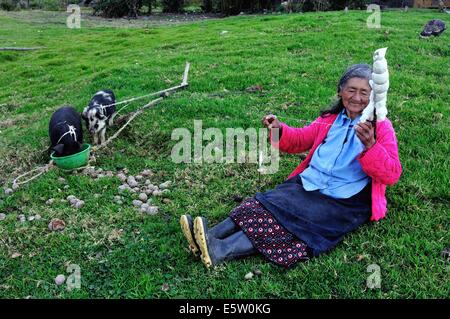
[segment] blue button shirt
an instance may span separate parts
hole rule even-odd
[[[352,120],[347,116],[345,108],[338,116],[329,131],[326,137],[313,154],[309,167],[300,174],[304,189],[308,191],[318,190],[324,194],[336,198],[348,198],[358,193],[366,186],[370,179],[363,170],[357,159],[358,155],[364,150],[364,146],[356,134],[354,127],[359,121],[360,115]]]

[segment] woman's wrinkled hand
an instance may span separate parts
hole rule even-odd
[[[262,118],[262,125],[269,129],[276,128],[280,128],[281,126],[280,122],[279,121],[275,115],[272,114],[268,115],[267,115]]]
[[[357,137],[359,138],[365,147],[366,150],[370,148],[374,145],[376,141],[374,135],[374,126],[371,122],[367,121],[363,123],[358,123],[355,127]]]

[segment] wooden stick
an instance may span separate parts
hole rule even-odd
[[[127,125],[139,115],[146,109],[152,107],[156,105],[164,99],[166,98],[172,93],[178,90],[186,88],[188,85],[187,81],[190,64],[186,62],[186,65],[181,85],[176,86],[171,88],[154,93],[152,95],[160,94],[160,97],[150,102],[139,109],[133,113],[126,123],[112,136],[104,143],[100,145],[93,148],[93,152],[97,151],[103,148],[119,135]]]
[[[0,51],[24,51],[37,50],[45,48],[46,47],[0,47]]]
[[[155,100],[154,100],[147,104],[143,107],[135,112],[125,124],[112,136],[104,143],[96,147],[94,147],[93,151],[97,151],[103,148],[119,135],[128,124],[135,118],[144,111],[144,109],[151,107],[157,104],[162,101],[165,97],[161,97]]]
[[[107,107],[115,105],[120,105],[126,103],[130,103],[137,100],[150,97],[153,96],[162,96],[168,93],[182,89],[188,86],[187,80],[188,78],[188,73],[190,68],[190,64],[188,61],[186,64],[182,82],[181,84],[167,89],[152,93],[141,96],[118,102],[106,105],[103,107]]]
[[[188,61],[186,64],[184,73],[183,78],[181,85],[183,85],[187,86],[188,84],[187,80],[188,78],[188,74],[190,66],[190,64]]]

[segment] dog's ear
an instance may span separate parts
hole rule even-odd
[[[87,115],[88,107],[85,107],[82,113],[81,112],[81,117],[85,120],[87,120]]]
[[[58,144],[51,148],[52,152],[53,150],[55,154],[53,155],[60,156],[63,154],[64,150],[64,144]]]

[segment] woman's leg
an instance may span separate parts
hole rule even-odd
[[[240,229],[234,222],[230,217],[229,217],[224,220],[209,230],[209,235],[219,239],[223,239],[227,237],[240,230]]]
[[[207,222],[205,218],[201,217],[197,217],[194,221],[194,234],[196,242],[201,252],[201,259],[207,268],[214,266],[224,261],[251,255],[257,252],[252,243],[243,231],[238,231],[223,239],[219,239],[211,235],[211,233],[207,228]]]
[[[241,228],[234,222],[232,218],[228,217],[227,218],[215,226],[208,230],[208,236],[213,237],[217,239],[224,239],[241,230]],[[180,225],[183,233],[189,245],[190,251],[197,257],[200,251],[194,235],[194,225],[192,217],[187,214],[180,217]],[[251,201],[253,199],[248,199],[232,210],[234,211],[239,211],[245,209],[245,205],[249,200]],[[207,225],[206,218],[204,224]]]

